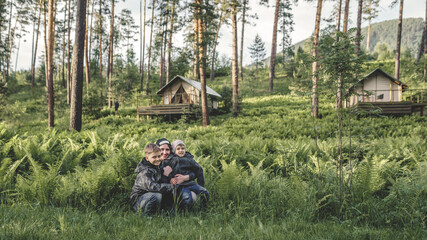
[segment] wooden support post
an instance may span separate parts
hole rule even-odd
[[[361,91],[362,99],[362,103],[365,102],[365,95],[366,93],[364,91],[364,85],[362,85],[362,93]]]
[[[138,93],[136,93],[136,101],[137,115],[137,122],[139,122],[139,118],[138,107]]]

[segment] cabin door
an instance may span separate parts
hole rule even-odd
[[[189,103],[189,97],[187,93],[185,91],[182,85],[181,85],[175,94],[175,96],[173,97],[171,102],[174,104],[184,104]]]

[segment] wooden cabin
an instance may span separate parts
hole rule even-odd
[[[174,78],[167,84],[161,89],[156,94],[162,96],[162,103],[166,105],[167,104],[192,104],[201,105],[201,83],[197,81],[186,78],[179,75]],[[208,107],[215,109],[217,109],[218,105],[217,98],[221,98],[221,95],[206,85],[206,90],[208,97]]]
[[[178,75],[156,93],[162,98],[159,104],[147,106],[137,106],[137,118],[139,122],[139,115],[147,115],[147,117],[154,115],[172,115],[193,114],[197,114],[197,112],[201,112],[201,83]],[[206,89],[208,100],[208,108],[214,109],[218,109],[218,99],[222,96],[206,85]]]
[[[351,90],[352,94],[349,98],[349,102],[346,102],[346,106],[349,107],[356,105],[360,103],[374,103],[397,102],[402,102],[403,99],[402,94],[408,87],[406,84],[404,84],[388,74],[381,69],[377,68],[359,81]]]
[[[426,103],[423,98],[419,101],[413,101],[411,93],[407,94],[408,90],[408,86],[391,76],[380,68],[378,68],[373,71],[364,77],[349,90],[350,95],[349,99],[344,102],[344,107],[354,107],[365,110],[380,110],[382,114],[411,114],[418,111],[422,115]],[[414,92],[422,93],[425,90],[418,89]]]

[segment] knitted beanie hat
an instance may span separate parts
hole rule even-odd
[[[165,138],[160,138],[162,139],[158,139],[156,142],[156,145],[160,147],[162,145],[166,144],[168,145],[170,149],[172,149],[170,141]]]
[[[172,144],[172,152],[176,152],[175,151],[178,145],[183,145],[185,148],[185,145],[183,141],[181,140],[175,140]]]

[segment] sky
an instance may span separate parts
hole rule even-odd
[[[258,33],[265,44],[268,57],[271,51],[271,44],[273,27],[274,7],[268,8],[257,4],[258,0],[250,0],[251,14],[257,13],[259,19],[254,21],[256,25],[245,25],[245,36],[243,64],[246,65],[252,63],[247,49]],[[294,17],[294,32],[291,33],[292,43],[296,43],[310,37],[314,29],[317,1],[308,2],[300,0],[298,4],[293,6],[292,12]],[[16,50],[13,52],[12,63],[15,68],[16,56],[18,56],[17,67],[18,70],[25,69],[30,69],[31,63],[31,33],[23,37],[19,43],[20,47],[19,54]],[[425,1],[421,0],[405,0],[403,11],[403,18],[425,17]],[[226,26],[221,29],[219,43],[217,50],[220,56],[225,55],[231,58],[232,50],[232,37],[231,26]],[[386,20],[397,19],[399,12],[399,5],[397,4],[394,8],[390,8],[391,0],[380,0],[379,16],[371,22],[374,23]],[[139,24],[139,0],[126,0],[126,3],[120,2],[116,12],[119,13],[121,9],[126,8],[131,9],[135,22]],[[350,27],[355,27],[357,20],[357,0],[350,0]],[[324,0],[322,11],[322,18],[330,17],[334,2]],[[173,40],[175,44],[180,44],[183,38],[176,34]],[[140,45],[137,41],[134,48],[139,58]],[[238,24],[238,36],[240,40],[241,28],[241,23]],[[363,28],[368,25],[367,21],[361,23]],[[40,56],[41,42],[39,38],[39,49],[38,56]],[[147,12],[147,18],[150,16],[151,12]],[[148,35],[149,28],[146,28],[148,40]],[[137,37],[139,40],[139,33]]]

